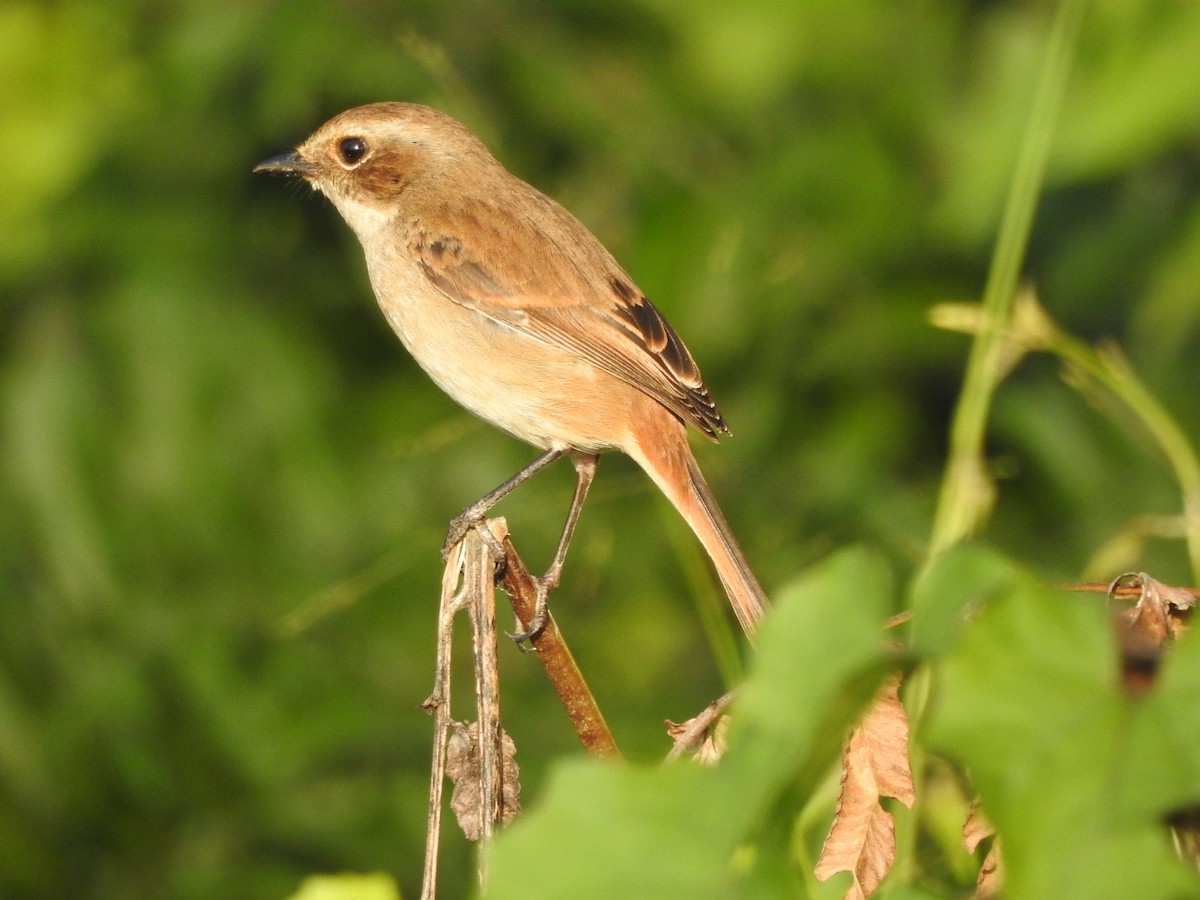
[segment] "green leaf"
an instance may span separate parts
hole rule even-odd
[[[1126,751],[1121,761],[1114,799],[1116,814],[1124,818],[1158,821],[1165,814],[1181,807],[1200,805],[1200,750],[1197,746],[1197,734],[1200,727],[1200,641],[1189,635],[1168,651],[1155,684],[1149,693],[1132,701]]]
[[[870,696],[886,659],[881,626],[887,608],[889,577],[878,559],[860,550],[848,550],[828,559],[781,594],[778,606],[763,627],[752,677],[732,711],[734,721],[728,753],[720,766],[711,770],[686,763],[662,769],[579,760],[558,767],[542,801],[496,841],[488,897],[726,897],[756,863],[754,851],[735,852],[752,840],[784,792],[809,791],[837,757],[845,727]]]
[[[307,877],[298,891],[289,900],[400,900],[400,893],[392,877],[384,873],[368,874],[355,874],[348,873],[337,875],[320,875]]]
[[[841,746],[845,730],[872,695],[887,666],[896,664],[885,650],[883,623],[889,609],[891,590],[889,572],[878,558],[858,548],[841,551],[781,592],[779,605],[762,630],[758,658],[738,705],[727,764],[745,772],[747,781],[757,780],[760,789],[767,792],[800,775],[799,790],[810,791]]]
[[[973,544],[958,544],[938,557],[922,576],[914,589],[911,606],[914,614],[912,628],[911,645],[914,652],[923,657],[936,657],[950,650],[957,640],[970,615],[979,611],[991,601],[1009,592],[1020,574],[1011,560],[988,548]]]
[[[1003,843],[1008,895],[1025,898],[1076,896],[1093,898],[1166,897],[1193,891],[1194,886],[1168,857],[1165,830],[1146,816],[1124,814],[1113,805],[1121,787],[1132,703],[1119,686],[1116,649],[1102,604],[1054,593],[1025,579],[969,627],[941,670],[928,741],[967,767]]]

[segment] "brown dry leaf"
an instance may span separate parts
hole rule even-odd
[[[999,838],[995,838],[982,864],[977,877],[976,897],[982,900],[999,896],[1003,882],[1002,858]],[[968,853],[974,853],[982,841],[995,835],[995,829],[983,811],[977,797],[972,803],[963,826],[963,844]]]
[[[982,865],[977,878],[976,898],[980,900],[987,900],[1000,896],[1003,888],[1003,866],[999,839],[997,838],[993,843]]]
[[[966,820],[963,826],[963,844],[968,853],[974,853],[982,841],[995,834],[995,829],[982,810],[979,800],[976,798],[970,806]]]
[[[1190,591],[1166,585],[1143,573],[1124,573],[1111,583],[1109,592],[1112,599],[1120,588],[1134,588],[1140,591],[1136,604],[1116,613],[1114,619],[1122,660],[1125,684],[1130,693],[1142,693],[1153,684],[1163,651],[1169,643],[1184,633],[1197,600]]]
[[[728,717],[723,714],[734,698],[736,692],[730,691],[713,701],[697,715],[682,723],[666,722],[667,732],[675,744],[666,758],[668,763],[688,756],[704,765],[716,765],[724,755],[727,745]]]
[[[730,718],[722,715],[704,722],[699,722],[700,716],[681,723],[667,722],[667,733],[676,742],[686,742],[686,748],[693,760],[707,766],[715,766],[723,756],[727,748],[727,736]],[[698,724],[700,730],[694,733]]]
[[[445,772],[454,785],[450,805],[467,840],[478,841],[481,835],[480,805],[482,801],[480,777],[480,748],[477,722],[463,723],[455,722],[448,742]],[[515,758],[515,744],[506,732],[501,731],[501,771],[500,822],[506,824],[513,819],[520,810],[519,770]]]
[[[814,871],[815,876],[822,881],[841,871],[850,871],[855,877],[846,900],[868,897],[883,879],[895,858],[894,818],[880,804],[881,796],[891,796],[911,808],[915,798],[908,752],[909,728],[905,711],[898,695],[900,677],[897,673],[887,680],[861,722],[852,733],[846,747],[840,796],[833,823]]]
[[[1003,873],[1000,841],[997,837],[993,842],[981,866],[977,879],[976,897],[982,900],[999,896],[1003,882]],[[972,802],[963,826],[963,844],[968,853],[974,853],[982,841],[994,835],[996,830],[983,812],[979,799],[975,798]]]

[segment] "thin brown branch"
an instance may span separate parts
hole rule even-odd
[[[1137,583],[1119,584],[1108,582],[1074,582],[1058,585],[1062,590],[1073,592],[1106,594],[1114,599],[1124,599],[1137,600],[1142,596],[1142,589]],[[1200,588],[1194,587],[1180,587],[1175,588],[1200,600]]]
[[[547,613],[546,624],[541,633],[531,639],[531,643],[583,746],[592,755],[614,758],[621,756],[615,740],[585,680],[551,614]],[[509,597],[518,621],[531,622],[535,612],[537,594],[533,578],[524,564],[510,538],[506,534],[502,537],[505,563],[501,584]]]

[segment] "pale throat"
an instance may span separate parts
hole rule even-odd
[[[393,220],[397,211],[392,205],[352,198],[335,191],[327,191],[320,183],[313,183],[314,189],[326,195],[350,227],[364,244],[371,240]]]

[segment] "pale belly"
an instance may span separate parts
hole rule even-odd
[[[541,449],[575,449],[591,452],[625,448],[629,441],[628,414],[646,398],[636,389],[563,348],[550,345],[515,328],[502,324],[438,294],[415,302],[410,296],[379,300],[386,319],[415,360],[449,396],[473,414]]]

